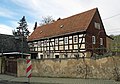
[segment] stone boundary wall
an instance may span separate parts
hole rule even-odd
[[[85,78],[89,78],[106,79],[115,79],[120,78],[119,75],[120,77],[120,58],[119,56],[113,57],[108,57],[100,59],[95,60],[93,59],[88,58],[72,59],[53,59],[37,60],[31,60],[32,62],[32,76],[50,77],[66,77]],[[26,70],[25,72],[26,66],[26,60],[19,59],[17,63],[18,63],[18,75],[16,76],[26,76]]]

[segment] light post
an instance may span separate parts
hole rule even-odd
[[[2,66],[3,68],[3,38],[0,40],[2,41],[1,44],[2,48],[1,46],[1,75],[3,71],[3,70]]]

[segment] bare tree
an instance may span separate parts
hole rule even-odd
[[[52,23],[53,21],[54,23],[54,18],[53,20],[52,16],[45,16],[47,17],[42,17],[42,19],[40,23],[40,26]]]

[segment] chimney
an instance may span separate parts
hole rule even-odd
[[[37,22],[35,22],[34,31],[37,27]]]
[[[61,20],[60,16],[57,20],[57,21],[60,20]]]

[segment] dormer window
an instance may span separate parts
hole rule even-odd
[[[64,26],[65,25],[60,25],[60,28],[63,28]]]
[[[94,22],[95,27],[96,29],[100,29],[100,23]]]

